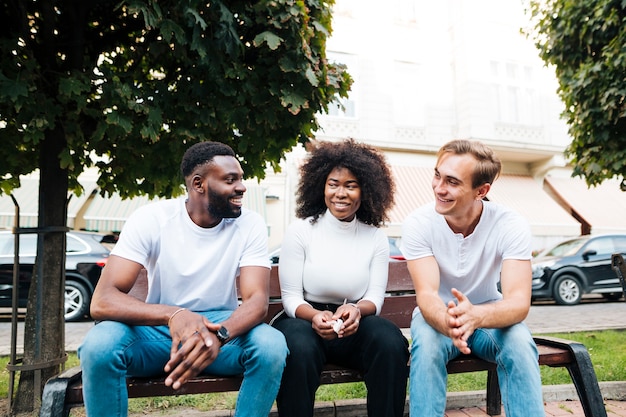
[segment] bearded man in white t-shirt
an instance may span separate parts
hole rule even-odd
[[[128,403],[125,376],[145,376],[166,375],[165,384],[177,390],[190,378],[201,373],[221,375],[244,375],[236,407],[236,416],[268,416],[278,390],[287,354],[287,347],[282,333],[262,322],[267,312],[270,265],[267,249],[267,230],[264,220],[256,213],[242,208],[242,198],[246,188],[243,183],[243,172],[232,148],[217,142],[202,142],[189,147],[182,160],[181,168],[188,196],[147,205],[135,211],[126,223],[104,269],[92,299],[91,316],[99,322],[87,335],[78,352],[83,370],[83,388],[87,416],[127,416]],[[148,294],[144,302],[128,294],[143,268],[147,271]],[[236,284],[237,276],[242,300],[238,303]]]
[[[446,402],[447,362],[460,355],[470,353],[496,364],[506,417],[544,416],[544,412],[537,349],[529,330],[522,322],[528,314],[531,298],[531,237],[529,225],[520,215],[507,208],[484,200],[501,169],[501,163],[491,149],[479,142],[456,139],[444,145],[439,151],[432,184],[435,202],[419,208],[407,217],[404,224],[401,247],[416,290],[417,306],[410,325],[412,338],[409,388],[411,417],[444,416]]]

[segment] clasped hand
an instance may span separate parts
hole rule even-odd
[[[202,315],[186,310],[177,315],[170,322],[170,332],[172,339],[170,358],[163,369],[168,375],[165,380],[165,386],[171,386],[175,390],[180,388],[188,379],[197,375],[213,362],[218,355],[221,345],[214,332],[221,328],[219,324],[212,323]]]
[[[330,340],[337,337],[340,338],[349,336],[357,332],[361,317],[360,309],[351,304],[344,304],[339,307],[334,314],[330,311],[326,310],[315,314],[312,320],[312,326],[313,328],[319,336],[326,340]],[[333,328],[334,324],[339,319],[344,321],[337,333]]]
[[[454,344],[462,353],[467,354],[472,353],[467,341],[477,327],[480,319],[475,315],[475,310],[474,306],[463,293],[453,288],[451,292],[458,302],[450,301],[447,306],[446,315],[446,323],[448,327],[448,336],[452,339]]]

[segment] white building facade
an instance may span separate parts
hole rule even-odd
[[[334,106],[328,115],[319,115],[321,128],[315,139],[334,141],[349,137],[382,148],[392,166],[397,186],[396,203],[385,230],[389,236],[400,236],[402,221],[413,209],[433,199],[431,184],[436,152],[445,142],[455,138],[479,140],[493,147],[503,162],[503,174],[494,184],[487,198],[514,208],[527,218],[532,228],[535,251],[565,238],[589,233],[626,232],[626,194],[621,192],[617,181],[607,181],[590,191],[581,178],[572,179],[562,153],[570,142],[566,124],[560,117],[563,106],[556,92],[558,86],[552,69],[545,67],[532,41],[521,32],[530,24],[522,0],[391,0],[384,2],[369,0],[336,0],[333,13],[333,32],[327,43],[327,59],[346,64],[354,82],[349,98],[341,101],[342,107]],[[286,157],[280,173],[269,173],[261,183],[249,180],[244,205],[264,215],[268,225],[270,249],[280,245],[285,229],[295,218],[295,193],[298,182],[298,167],[306,152],[298,147]],[[96,186],[86,189],[86,195],[72,199],[68,226],[103,232],[119,231],[128,215],[138,206],[150,202],[146,198],[122,201],[115,196],[105,199],[90,191]],[[15,192],[22,207],[22,227],[36,224],[36,201],[26,187]],[[0,200],[0,227],[12,227],[15,209],[10,197],[4,196]]]
[[[402,221],[410,211],[433,198],[430,187],[436,151],[443,143],[456,138],[479,140],[494,148],[503,162],[503,174],[495,183],[489,196],[491,200],[512,206],[530,221],[534,237],[534,249],[538,250],[564,238],[592,232],[626,231],[626,222],[594,222],[580,214],[570,199],[556,196],[547,182],[551,179],[564,191],[573,191],[589,206],[588,191],[582,179],[572,179],[562,154],[570,141],[565,122],[560,117],[563,106],[556,92],[558,86],[552,69],[545,67],[532,40],[521,32],[529,23],[522,0],[445,0],[433,2],[421,0],[396,0],[383,3],[370,0],[336,0],[333,16],[333,33],[327,44],[328,59],[346,64],[354,82],[349,98],[342,101],[343,108],[334,108],[329,115],[320,116],[321,127],[316,139],[334,141],[349,137],[374,145],[384,150],[395,174],[397,185],[396,204],[386,231],[391,236],[400,236]],[[297,167],[305,152],[297,150],[288,157],[280,176],[269,175],[263,185],[268,196],[266,213],[269,226],[271,246],[279,244],[286,225],[294,219],[294,194],[298,179]],[[626,205],[626,199],[611,181],[601,187],[609,190],[606,194]],[[596,211],[592,205],[584,208],[591,212]]]

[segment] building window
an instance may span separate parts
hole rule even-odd
[[[424,92],[420,87],[420,82],[423,78],[421,72],[422,70],[420,65],[415,63],[399,62],[395,62],[393,81],[394,85],[393,104],[393,116],[395,124],[401,126],[423,126],[425,122],[424,119]]]
[[[516,63],[507,62],[505,63],[492,61],[490,65],[492,78],[492,101],[494,108],[495,117],[498,122],[516,124],[533,125],[537,123],[533,114],[534,94],[534,90],[532,85],[533,75],[532,68],[527,66],[522,66]]]

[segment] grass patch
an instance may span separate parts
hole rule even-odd
[[[550,336],[579,342],[585,345],[590,355],[593,366],[599,381],[626,381],[626,331],[620,330],[607,330],[603,331],[553,333],[534,336]],[[448,391],[461,391],[482,390],[486,389],[486,372],[476,372],[450,375],[448,379]],[[563,367],[553,368],[546,366],[540,366],[542,385],[550,385],[571,384],[572,382],[567,369]]]
[[[620,330],[606,330],[604,331],[580,332],[552,333],[540,335],[561,338],[579,342],[585,345],[590,355],[593,366],[599,381],[626,381],[626,331]],[[448,375],[448,391],[452,392],[482,390],[486,389],[487,372],[482,372],[467,373]],[[556,385],[572,383],[567,369],[563,367],[553,368],[546,366],[540,366],[542,385]]]
[[[588,350],[599,381],[626,381],[626,331],[618,330],[606,330],[604,331],[554,333],[542,335],[551,336],[576,341],[584,344]],[[160,410],[164,411],[178,407],[188,407],[203,411],[222,409],[234,409],[237,398],[237,393],[226,393],[204,394],[129,399],[129,413],[148,413]],[[354,399],[367,397],[364,382],[327,385],[323,385],[317,390],[316,401],[331,401],[341,399]],[[487,372],[452,374],[448,379],[448,391],[452,392],[482,390],[486,389]],[[541,370],[542,385],[548,385],[571,384],[571,378],[565,368],[552,368],[542,365]],[[9,359],[6,355],[0,358],[0,396],[6,397],[8,393],[8,384],[9,376],[6,365]],[[70,353],[66,368],[78,365],[79,361],[74,353]],[[72,415],[83,415],[79,409]]]
[[[179,407],[193,408],[198,411],[205,411],[225,409],[234,409],[238,395],[235,391],[230,393],[218,393],[159,397],[129,399],[129,413],[137,413],[148,414],[156,410],[166,410]]]
[[[585,345],[590,355],[593,366],[599,381],[626,381],[626,331],[622,330],[606,330],[602,331],[560,333],[545,334],[547,336],[552,336],[579,342]],[[542,383],[545,385],[554,385],[572,382],[566,368],[552,368],[543,366],[541,370],[542,374]]]

